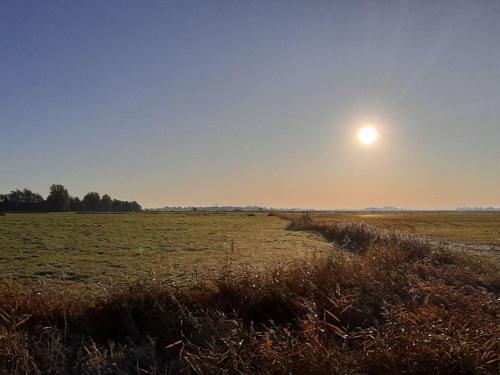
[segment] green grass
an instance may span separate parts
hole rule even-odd
[[[168,214],[53,214],[8,214],[0,217],[0,276],[13,278],[19,281],[30,282],[39,280],[52,283],[66,283],[125,282],[153,273],[158,273],[178,284],[190,283],[221,267],[229,254],[236,265],[249,265],[259,269],[279,262],[292,260],[303,257],[305,253],[328,249],[330,245],[318,235],[309,233],[286,231],[286,221],[263,214],[249,215],[244,213],[228,214],[184,213]],[[411,212],[407,213],[316,213],[312,215],[315,222],[366,222],[380,227],[430,236],[451,241],[500,246],[500,213]]]
[[[184,284],[219,269],[233,248],[231,256],[236,265],[251,265],[258,268],[303,257],[305,252],[327,249],[330,245],[314,234],[286,231],[286,221],[263,214],[195,214],[61,214],[8,214],[0,217],[0,275],[25,282],[40,280],[52,283],[63,283],[126,282],[154,272],[170,279],[177,284]]]
[[[400,213],[313,213],[312,218],[317,222],[364,222],[375,225],[382,228],[430,236],[434,238],[457,242],[482,245],[487,245],[500,246],[500,212],[469,212],[465,213],[455,212],[402,212]]]

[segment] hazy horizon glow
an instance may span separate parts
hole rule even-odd
[[[119,199],[136,200],[146,207],[218,205],[259,205],[271,207],[354,208],[390,206],[433,209],[466,206],[500,206],[500,1],[420,1],[309,2],[299,1],[250,2],[128,1],[45,2],[31,1],[5,2],[0,5],[0,48],[3,57],[0,78],[0,192],[27,187],[46,196],[51,183],[64,184],[73,195],[83,196],[88,191],[107,193]],[[367,123],[376,123],[377,141],[367,146],[361,143],[357,132]]]

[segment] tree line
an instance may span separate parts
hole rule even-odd
[[[46,200],[40,194],[35,193],[28,189],[16,189],[7,194],[0,194],[0,212],[3,211],[13,212],[17,211],[30,212],[77,212],[81,211],[96,212],[138,212],[142,210],[142,206],[135,201],[124,201],[113,199],[106,193],[101,197],[99,193],[95,192],[89,192],[82,199],[70,196],[67,189],[62,185],[55,184],[50,187],[50,191]]]

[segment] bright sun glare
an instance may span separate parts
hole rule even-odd
[[[362,128],[361,128],[359,132],[359,139],[361,143],[367,145],[372,144],[376,141],[377,137],[377,132],[375,128],[371,126],[366,126]]]

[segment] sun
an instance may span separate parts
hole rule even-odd
[[[367,145],[373,144],[377,139],[377,132],[375,128],[371,126],[365,126],[359,130],[358,136],[361,143]]]

